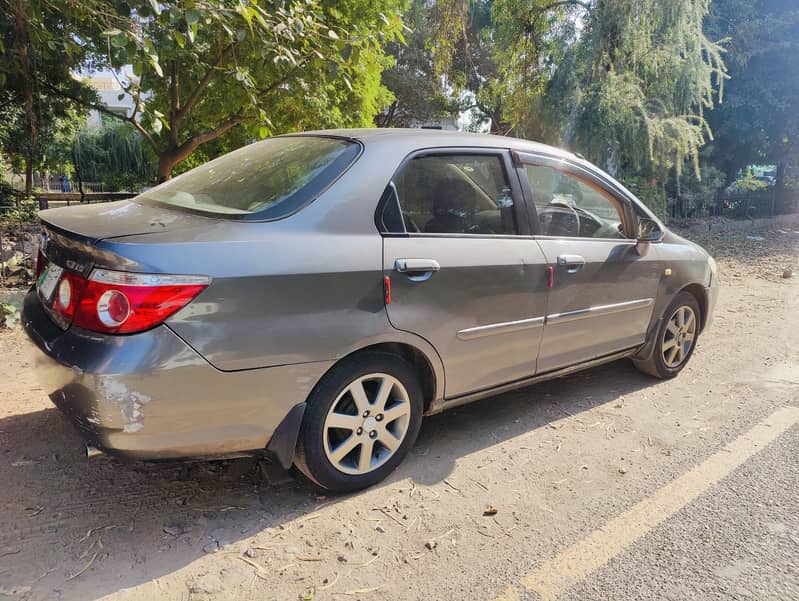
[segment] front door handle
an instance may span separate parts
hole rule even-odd
[[[559,255],[557,258],[558,265],[567,267],[567,273],[575,273],[581,269],[585,265],[586,261],[584,257],[579,255],[571,255],[567,254],[565,255]]]
[[[405,273],[412,281],[424,281],[428,279],[436,272],[440,270],[440,265],[436,260],[430,259],[397,259],[395,262],[395,270],[401,273]]]

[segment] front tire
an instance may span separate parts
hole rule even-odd
[[[685,366],[693,354],[699,334],[701,321],[701,315],[699,305],[695,297],[687,292],[680,292],[672,301],[665,310],[656,337],[655,345],[649,360],[632,360],[636,367],[643,372],[660,379],[669,379],[675,377]]]
[[[423,397],[418,378],[412,366],[400,357],[391,354],[375,352],[356,355],[333,367],[323,378],[309,397],[299,437],[295,464],[308,478],[325,489],[336,492],[348,492],[365,488],[383,480],[402,462],[418,436],[423,410]]]

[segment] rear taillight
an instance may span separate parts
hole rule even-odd
[[[205,276],[156,274],[144,274],[95,269],[88,279],[71,272],[65,272],[56,290],[53,307],[58,314],[76,326],[89,330],[106,333],[135,333],[154,327],[185,306],[210,284],[210,278]]]

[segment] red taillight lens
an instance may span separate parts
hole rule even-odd
[[[139,274],[106,270],[94,270],[88,279],[71,272],[65,272],[58,289],[53,307],[57,312],[77,326],[89,330],[106,333],[132,333],[146,330],[156,326],[193,300],[210,282],[210,278],[203,276],[193,276],[158,274]]]

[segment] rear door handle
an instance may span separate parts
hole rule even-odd
[[[407,274],[409,278],[414,281],[424,281],[428,279],[436,272],[440,270],[440,265],[436,260],[430,259],[397,259],[395,262],[395,270],[401,273]]]
[[[557,261],[558,265],[567,267],[567,273],[575,273],[581,269],[585,265],[586,261],[584,257],[579,255],[572,255],[566,254],[557,256]]]

